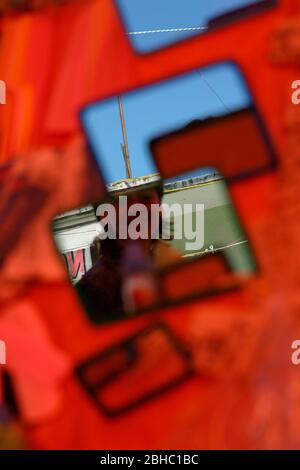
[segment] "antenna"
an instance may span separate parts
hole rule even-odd
[[[121,122],[122,131],[123,137],[123,143],[121,143],[121,147],[124,159],[126,170],[127,178],[132,178],[132,172],[131,168],[129,151],[128,144],[124,115],[122,101],[121,96],[118,96],[118,103]]]

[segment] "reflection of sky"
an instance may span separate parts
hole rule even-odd
[[[133,176],[141,176],[157,172],[147,143],[153,138],[187,125],[191,120],[226,114],[229,110],[233,111],[248,106],[251,102],[244,83],[233,63],[223,63],[173,79],[165,81],[161,84],[144,88],[122,96],[126,123]],[[102,172],[107,183],[127,177],[121,147],[122,137],[117,97],[93,104],[85,109],[82,115],[82,122],[93,151],[99,161]]]
[[[128,32],[150,30],[190,27],[198,27],[207,26],[208,21],[213,18],[224,14],[236,9],[260,2],[260,0],[116,0],[124,20],[125,26]],[[135,49],[141,52],[148,52],[184,39],[200,33],[202,31],[186,31],[184,32],[160,33],[140,35],[130,35],[129,37]]]

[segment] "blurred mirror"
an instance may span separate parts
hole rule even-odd
[[[241,180],[276,167],[276,156],[271,143],[267,136],[261,120],[253,105],[234,111],[228,110],[226,114],[218,116],[210,116],[205,119],[198,119],[179,129],[155,139],[151,143],[151,148],[161,175],[165,178],[169,178],[173,175],[193,169],[201,161],[203,166],[211,164],[217,167],[224,177],[230,182]]]
[[[163,0],[163,9],[161,0],[115,0],[121,14],[129,39],[134,49],[140,53],[148,53],[163,47],[169,46],[177,42],[206,32],[214,28],[234,21],[238,21],[248,16],[268,9],[274,6],[277,2],[273,0],[187,0]]]

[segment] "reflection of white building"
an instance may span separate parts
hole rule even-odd
[[[90,269],[99,255],[99,246],[97,242],[99,236],[103,230],[100,223],[97,221],[95,208],[91,205],[85,207],[58,215],[53,221],[52,227],[56,243],[65,260],[72,282],[75,283]],[[107,186],[109,193],[123,194],[140,186],[150,185],[155,185],[159,179],[158,175],[149,175],[149,176],[130,179],[126,179],[118,181]]]
[[[56,243],[65,260],[72,282],[75,283],[90,269],[99,255],[99,246],[97,240],[102,231],[102,227],[97,220],[94,207],[90,205],[79,209],[67,212],[59,215],[54,219],[52,227]],[[168,203],[176,202],[180,194],[180,199],[184,200],[184,191],[205,183],[216,181],[222,179],[219,174],[210,174],[212,175],[199,176],[166,183],[164,189]],[[141,187],[151,187],[156,184],[159,179],[158,175],[149,175],[149,176],[131,179],[125,179],[112,184],[108,185],[108,191],[117,195],[125,193]]]
[[[56,243],[65,260],[72,282],[76,282],[81,278],[83,274],[91,268],[98,255],[96,248],[93,251],[93,244],[101,228],[95,216],[95,211],[93,206],[88,206],[80,209],[67,212],[58,216],[54,219],[52,227]]]

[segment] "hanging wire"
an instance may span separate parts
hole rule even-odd
[[[157,33],[163,33],[176,32],[195,31],[207,30],[209,28],[205,26],[201,26],[203,27],[189,27],[175,28],[159,29],[151,30],[137,31],[127,32],[127,35],[139,35]]]
[[[242,241],[231,242],[233,243],[220,247],[214,248],[214,246],[212,245],[208,246],[210,247],[206,249],[205,250],[194,253],[187,254],[183,255],[183,258],[197,256],[206,254],[211,253],[216,253],[220,251],[223,251],[227,249],[241,245],[250,242],[247,240],[240,240]]]
[[[226,111],[231,112],[231,110],[226,104],[219,94],[215,89],[209,82],[203,74],[200,74],[200,77],[202,80],[210,90],[216,97],[220,102],[222,104]]]

